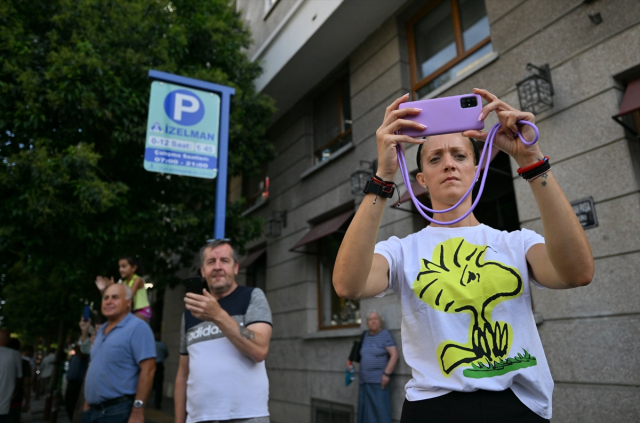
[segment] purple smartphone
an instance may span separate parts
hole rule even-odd
[[[480,130],[484,128],[484,121],[478,121],[482,108],[482,103],[480,95],[474,94],[462,95],[402,103],[398,106],[401,109],[409,107],[423,109],[418,115],[407,115],[402,119],[411,120],[428,126],[424,131],[412,128],[402,128],[398,133],[412,137],[423,137],[433,135],[462,132],[468,130]]]

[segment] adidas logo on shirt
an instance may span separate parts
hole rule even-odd
[[[218,335],[222,335],[221,331],[214,323],[210,323],[207,325],[198,325],[197,329],[189,332],[188,334],[187,341],[190,342],[197,340],[203,337],[209,337],[214,338]]]

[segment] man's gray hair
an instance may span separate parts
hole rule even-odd
[[[206,249],[214,249],[222,245],[229,245],[232,250],[232,257],[234,261],[234,264],[239,262],[239,255],[237,250],[233,244],[229,241],[224,239],[216,239],[210,241],[200,249],[200,255],[199,253],[200,261],[200,266],[203,266],[204,262],[205,254]]]
[[[376,314],[379,319],[382,323],[383,319],[382,315],[377,311],[378,310],[373,309],[368,312],[367,317],[368,319],[371,315],[372,314]]]
[[[131,288],[126,284],[121,281],[120,282],[107,286],[103,292],[103,298],[107,290],[114,286],[118,286],[118,285],[123,287],[125,291],[125,300],[131,300],[133,295],[132,292]]]

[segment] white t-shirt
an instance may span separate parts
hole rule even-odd
[[[50,352],[47,356],[44,357],[41,363],[41,373],[40,377],[42,378],[46,378],[51,377],[53,371],[55,359],[55,354],[54,352]]]
[[[11,397],[15,388],[16,378],[22,378],[22,365],[21,356],[18,351],[5,347],[0,347],[0,415],[8,414],[10,409]]]
[[[193,423],[223,420],[244,419],[269,416],[268,403],[269,384],[264,361],[257,363],[240,352],[214,323],[197,319],[187,309],[183,316],[182,322],[180,354],[189,356],[189,374],[187,384],[187,423]],[[255,323],[266,323],[272,325],[272,316],[265,294],[258,288],[238,286],[231,294],[217,301],[221,307],[242,326],[247,327]]]
[[[403,314],[401,330],[404,358],[411,368],[413,377],[406,385],[406,397],[409,402],[437,397],[453,391],[470,392],[478,389],[500,391],[510,388],[527,407],[544,418],[551,418],[553,382],[537,330],[531,306],[529,280],[539,286],[530,276],[525,255],[531,246],[545,242],[541,236],[527,229],[512,232],[498,231],[483,224],[472,227],[446,228],[429,226],[402,239],[393,237],[376,245],[375,252],[384,256],[389,261],[389,284],[400,300]]]

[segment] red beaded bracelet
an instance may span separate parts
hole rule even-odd
[[[535,163],[523,168],[518,168],[517,172],[520,176],[524,173],[528,172],[539,167],[543,165],[544,163],[549,161],[549,157],[548,156],[544,156],[544,158]]]

